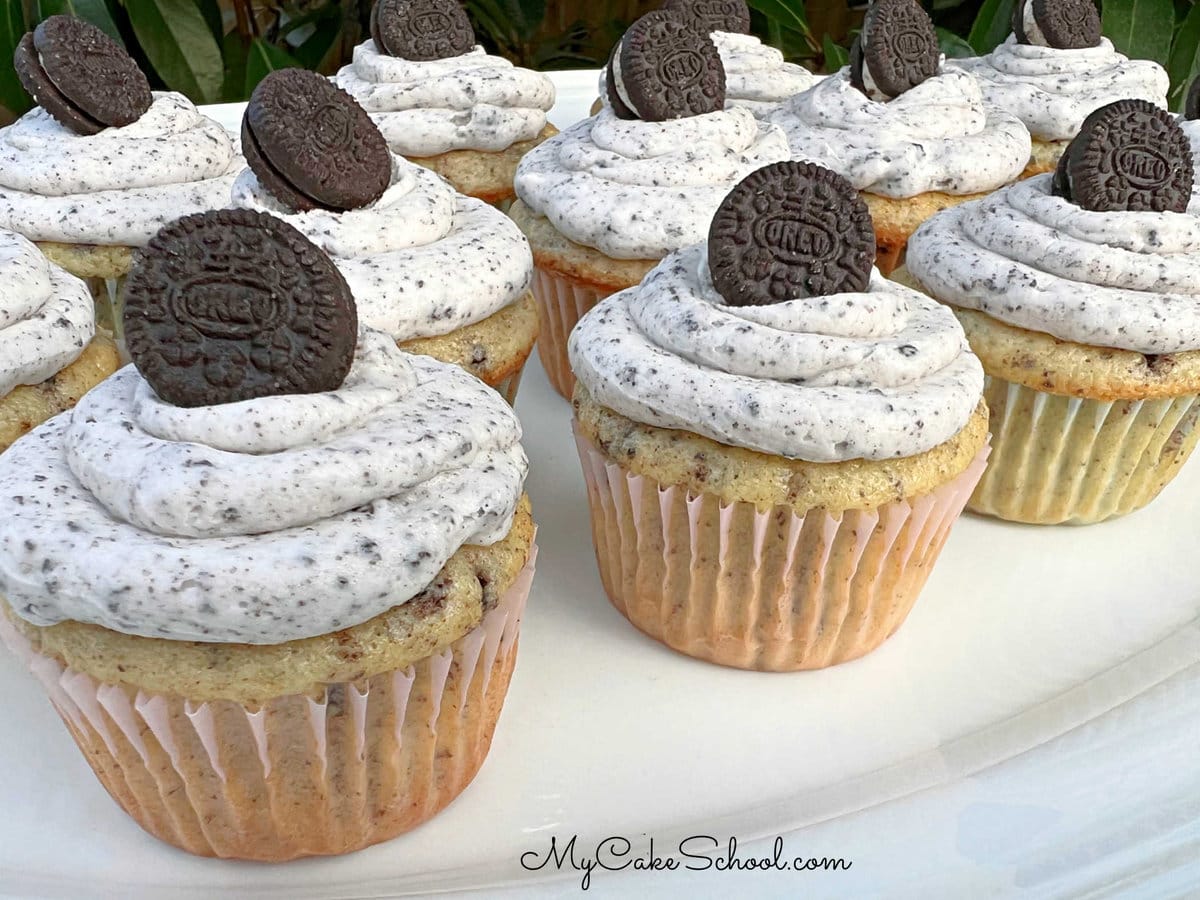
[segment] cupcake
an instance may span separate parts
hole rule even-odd
[[[48,18],[21,40],[13,59],[18,76],[39,106],[0,132],[0,228],[12,230],[35,242],[51,260],[87,282],[97,300],[97,316],[106,331],[116,328],[120,283],[130,268],[133,250],[144,245],[165,223],[182,215],[225,206],[241,161],[233,140],[219,124],[204,117],[186,97],[177,93],[152,93],[146,78],[124,49],[99,29],[79,19],[58,15]]]
[[[150,834],[194,854],[270,861],[348,852],[391,838],[436,814],[468,785],[486,756],[514,664],[519,621],[532,574],[533,526],[522,488],[527,466],[514,413],[495,393],[459,368],[401,351],[389,336],[357,325],[351,292],[324,254],[290,226],[264,215],[238,209],[185,217],[158,233],[128,277],[126,323],[133,362],[64,413],[34,430],[0,458],[0,633],[41,680],[68,730],[112,798]]]
[[[72,407],[84,394],[118,368],[119,362],[115,346],[107,336],[96,332],[93,302],[86,284],[48,261],[29,240],[10,232],[0,231],[0,452],[4,451],[19,437],[51,417]]]
[[[876,648],[903,624],[987,460],[987,412],[981,401],[983,373],[951,311],[873,269],[874,238],[868,209],[844,178],[810,163],[784,162],[756,171],[733,190],[715,215],[707,242],[668,255],[640,285],[607,298],[581,320],[570,339],[570,357],[578,378],[574,400],[576,434],[587,485],[596,554],[604,586],[613,605],[642,631],[681,653],[723,665],[773,671],[821,668],[854,659]]]
[[[1024,175],[1052,172],[1068,143],[1078,134],[1083,121],[1094,110],[1121,99],[1138,98],[1166,108],[1169,78],[1162,66],[1150,60],[1132,60],[1115,51],[1111,41],[1101,35],[1100,19],[1094,0],[1019,0],[1014,4],[1013,32],[1006,41],[986,56],[954,61],[948,65],[971,73],[980,82],[986,102],[1018,116],[1032,134],[1032,153]]]
[[[758,122],[746,108],[724,109],[724,76],[717,50],[709,38],[672,13],[656,12],[643,17],[628,31],[619,47],[610,105],[535,149],[523,159],[515,178],[518,198],[510,213],[530,240],[536,267],[533,289],[541,323],[539,355],[555,390],[569,398],[574,384],[566,354],[567,336],[581,315],[607,295],[634,285],[667,254],[703,239],[714,211],[734,184],[759,166],[788,158],[787,140],[777,128]]]
[[[336,83],[355,97],[376,122],[393,151],[446,177],[460,192],[506,209],[512,200],[514,172],[522,156],[557,131],[546,119],[555,101],[555,87],[546,75],[522,68],[477,46],[471,24],[457,0],[379,0],[372,11],[371,38],[354,49],[352,62],[337,73]]]
[[[943,67],[933,24],[915,0],[879,0],[868,9],[862,33],[852,48],[850,65],[781,105],[768,119],[785,128],[794,158],[814,161],[843,175],[860,191],[871,212],[878,243],[876,265],[887,275],[902,263],[906,242],[915,229],[935,212],[995,190],[1020,176],[1030,156],[1030,134],[1012,113],[985,105],[978,82],[964,71]]]
[[[355,294],[360,319],[369,327],[390,334],[404,349],[460,365],[514,401],[525,362],[532,352],[538,331],[536,306],[529,290],[534,265],[528,243],[512,219],[482,201],[460,195],[440,176],[391,153],[375,125],[351,97],[314,73],[288,68],[268,75],[254,91],[244,116],[242,133],[249,167],[240,173],[232,189],[232,206],[268,212],[289,222],[330,255]]]
[[[940,213],[923,226],[911,240],[907,267],[914,282],[933,297],[953,306],[986,370],[994,449],[991,464],[969,506],[975,511],[1019,522],[1088,524],[1128,513],[1149,503],[1176,474],[1196,445],[1200,387],[1200,220],[1189,207],[1194,174],[1187,141],[1170,115],[1144,100],[1118,101],[1090,115],[1054,175],[1035,176],[980,201]]]

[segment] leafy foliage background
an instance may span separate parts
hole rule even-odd
[[[330,74],[349,60],[353,47],[366,36],[371,0],[0,0],[0,117],[11,120],[31,105],[8,62],[19,38],[45,16],[67,12],[89,20],[123,42],[150,75],[155,87],[175,89],[202,103],[243,100],[270,70],[297,65]],[[660,5],[660,0],[464,0],[482,43],[522,65],[542,69],[592,67],[602,65],[612,44],[634,18]],[[1172,105],[1178,108],[1185,87],[1200,70],[1200,0],[1099,0],[1104,32],[1124,54],[1160,61],[1172,76]],[[860,0],[751,0],[754,32],[790,57],[820,72],[841,68],[867,3]],[[923,0],[935,21],[943,50],[951,57],[986,53],[1008,36],[1013,0]]]

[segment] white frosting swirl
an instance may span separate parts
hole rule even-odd
[[[1051,174],[1023,181],[983,199],[946,210],[924,223],[908,242],[907,267],[932,294],[948,304],[980,311],[1009,324],[1078,343],[1158,355],[1200,349],[1200,220],[1195,202],[1189,212],[1092,212],[1051,194]]]
[[[1193,193],[1200,193],[1200,120],[1190,120],[1180,116],[1175,119],[1188,139],[1193,159],[1193,165],[1195,173],[1195,178],[1193,188]]]
[[[38,384],[61,371],[77,359],[94,334],[94,303],[86,284],[50,263],[31,241],[11,232],[0,231],[0,398],[18,386]]]
[[[723,443],[790,458],[821,462],[904,457],[922,453],[950,439],[967,424],[983,392],[983,373],[950,309],[873,272],[868,291],[797,300],[761,307],[727,307],[711,283],[704,244],[672,253],[637,286],[609,297],[581,320],[570,337],[570,358],[575,374],[599,403],[643,424],[693,432]]]
[[[786,129],[794,158],[814,161],[844,175],[857,189],[892,198],[907,198],[931,191],[960,195],[992,190],[1017,178],[1030,160],[1031,144],[1029,133],[1013,114],[985,106],[978,83],[965,72],[948,69],[886,102],[874,101],[851,84],[847,67],[779,106],[768,118]]]
[[[184,409],[164,405],[131,366],[87,394],[73,412],[58,416],[17,443],[0,463],[0,592],[19,615],[40,626],[66,620],[90,622],[124,633],[171,639],[272,644],[323,634],[361,623],[418,595],[462,545],[498,542],[509,530],[528,467],[516,417],[500,396],[459,368],[401,352],[385,334],[363,330],[354,365],[342,388],[329,393],[266,398],[221,406]]]
[[[1169,77],[1160,64],[1147,60],[1132,60],[1116,51],[1106,37],[1095,47],[1079,49],[1061,49],[1033,44],[1021,44],[1012,35],[990,53],[982,57],[952,61],[948,65],[973,74],[980,81],[985,101],[1017,115],[1036,139],[1046,141],[1069,140],[1077,134],[1085,118],[1096,109],[1121,99],[1140,98],[1166,108]]]
[[[546,115],[555,102],[556,90],[547,75],[514,66],[509,60],[487,54],[481,46],[458,57],[427,61],[412,61],[381,54],[372,39],[355,47],[351,64],[342,68],[335,77],[336,83],[351,94],[367,110],[394,151],[409,157],[428,157],[456,150],[503,151],[515,143],[535,139],[546,125]]]
[[[768,113],[779,103],[810,88],[822,78],[801,66],[785,62],[782,51],[764,44],[754,35],[726,32],[713,32],[710,36],[717,48],[726,71],[726,106],[744,106],[760,117]]]
[[[394,155],[392,182],[380,199],[366,208],[340,212],[319,209],[298,213],[272,196],[248,168],[239,175],[232,189],[232,205],[270,213],[290,223],[330,255],[353,291],[361,323],[392,335],[398,341],[442,335],[485,319],[524,296],[532,280],[533,262],[527,240],[513,221],[487,203],[457,194],[451,185],[434,173]]]
[[[525,154],[516,172],[515,189],[521,200],[571,240],[619,259],[656,259],[706,237],[711,218],[728,192],[744,177],[761,166],[788,159],[787,141],[780,129],[758,122],[748,110],[739,108],[660,122],[620,119],[607,107],[595,116],[584,120]]]
[[[205,117],[180,93],[156,93],[152,104],[139,120],[125,127],[108,128],[90,137],[74,133],[37,107],[0,132],[0,227],[16,231],[33,240],[132,246],[143,246],[164,224],[184,215],[224,207],[241,160],[233,139],[221,125]]]

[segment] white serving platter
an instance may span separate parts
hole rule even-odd
[[[652,835],[660,856],[689,834],[739,838],[748,856],[784,834],[789,852],[847,858],[853,867],[838,873],[595,873],[590,896],[729,896],[731,891],[772,896],[1101,896],[1184,896],[1200,883],[1200,697],[1200,461],[1193,462],[1150,508],[1126,519],[1084,529],[1019,527],[967,516],[960,522],[908,623],[881,650],[855,663],[816,673],[777,675],[725,670],[678,656],[636,632],[607,604],[591,550],[585,493],[571,436],[569,406],[552,392],[534,358],[517,402],[533,467],[529,486],[540,527],[539,571],[524,623],[518,667],[490,758],[472,787],[442,815],[414,833],[348,857],[271,866],[195,859],[147,837],[103,792],[34,681],[8,654],[0,654],[5,709],[0,744],[0,896],[30,898],[386,897],[419,893],[479,890],[509,896],[579,894],[581,872],[523,869],[520,856],[577,835],[581,856],[605,836],[625,836],[639,846]],[[561,100],[552,117],[561,128],[583,116],[595,95],[595,72],[556,74]],[[218,106],[213,113],[235,126],[240,109]]]

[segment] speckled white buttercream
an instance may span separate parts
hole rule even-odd
[[[1200,193],[1200,120],[1189,120],[1179,115],[1176,120],[1188,139],[1193,158],[1194,169],[1196,173],[1196,178],[1193,187],[1193,193]]]
[[[0,592],[19,615],[39,626],[72,619],[126,633],[169,639],[272,644],[323,634],[361,623],[421,593],[461,545],[495,543],[509,531],[527,469],[517,418],[499,395],[459,368],[401,352],[387,335],[363,330],[354,365],[343,387],[331,393],[265,398],[223,406],[180,409],[163,405],[131,366],[87,394],[75,410],[56,417],[21,440],[0,461]]]
[[[779,106],[768,118],[786,130],[794,159],[814,161],[845,176],[857,189],[892,198],[907,198],[934,191],[960,195],[994,190],[1019,176],[1029,161],[1032,146],[1028,131],[1012,113],[986,106],[978,83],[964,71],[946,70],[885,103],[872,99],[851,85],[848,68],[844,68]]]
[[[0,230],[0,398],[18,386],[38,384],[61,371],[77,359],[94,334],[94,303],[85,283],[50,263],[34,244],[19,235]]]
[[[233,180],[242,163],[234,141],[221,125],[205,117],[180,93],[156,93],[151,107],[137,121],[125,127],[109,128],[90,136],[75,134],[38,107],[0,131],[0,228],[9,228],[33,240],[106,245],[142,246],[166,223],[184,215],[225,207]]]
[[[507,59],[487,54],[481,46],[458,57],[427,61],[412,61],[381,54],[372,39],[354,48],[352,62],[337,73],[335,82],[352,95],[371,116],[394,151],[409,157],[427,157],[457,150],[501,151],[518,142],[535,139],[546,125],[546,114],[555,103],[555,87],[546,75],[512,65]]]
[[[573,370],[597,402],[633,420],[653,426],[690,431],[730,445],[813,462],[904,457],[922,453],[950,439],[967,424],[983,392],[983,372],[951,310],[874,272],[867,292],[794,300],[765,307],[727,307],[709,279],[706,248],[699,244],[670,255],[640,285],[611,296],[586,315],[571,334],[569,349]]]
[[[924,223],[908,242],[907,267],[936,298],[953,305],[978,310],[1006,323],[1082,344],[1158,354],[1200,349],[1200,218],[1195,200],[1189,212],[1092,212],[1051,194],[1051,174],[1023,181],[986,198],[946,210]]]
[[[398,341],[442,335],[485,319],[525,295],[532,280],[533,258],[525,236],[511,219],[487,203],[457,194],[449,183],[434,173],[394,155],[391,184],[380,199],[366,208],[341,212],[319,209],[298,213],[271,195],[248,168],[241,173],[233,187],[231,205],[270,213],[290,223],[330,255],[352,289],[361,323],[392,335]]]
[[[1045,141],[1069,140],[1077,134],[1085,118],[1096,109],[1121,99],[1140,98],[1166,108],[1169,78],[1163,67],[1152,61],[1131,59],[1117,52],[1106,37],[1095,48],[1061,49],[1033,44],[1021,44],[1012,35],[1003,43],[986,56],[952,61],[947,66],[970,72],[979,80],[986,101],[1019,117],[1035,138]]]
[[[762,166],[789,158],[786,138],[778,128],[758,122],[748,110],[739,108],[660,122],[620,119],[607,107],[526,153],[514,178],[517,195],[531,210],[544,216],[569,239],[618,259],[656,259],[706,237],[712,216],[728,192],[744,177]]]

